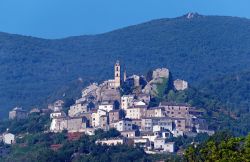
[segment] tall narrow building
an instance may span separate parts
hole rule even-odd
[[[126,72],[126,68],[124,68],[123,79],[124,83],[126,81],[127,77]]]
[[[115,68],[114,71],[114,76],[115,84],[115,88],[119,88],[120,86],[121,79],[120,76],[120,66],[119,61],[117,61],[114,68]]]

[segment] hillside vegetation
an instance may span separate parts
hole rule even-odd
[[[180,77],[194,84],[198,84],[202,81],[222,75],[229,74],[245,70],[250,70],[250,62],[249,58],[250,50],[250,20],[241,18],[217,16],[207,16],[195,15],[191,20],[184,16],[172,19],[164,19],[156,20],[103,34],[88,36],[81,36],[55,40],[49,40],[10,34],[0,32],[0,115],[6,115],[8,110],[13,107],[18,105],[27,108],[40,105],[45,101],[56,99],[53,97],[48,98],[52,93],[76,80],[81,80],[81,87],[93,81],[98,81],[113,77],[113,72],[112,68],[115,60],[119,59],[126,67],[128,73],[144,73],[153,68],[160,67],[167,67],[175,74],[174,78]],[[61,96],[65,93],[63,91],[55,96]]]

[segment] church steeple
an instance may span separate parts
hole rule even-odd
[[[120,86],[121,79],[120,78],[120,66],[119,61],[117,61],[114,68],[114,76],[115,84],[115,88],[119,88]]]

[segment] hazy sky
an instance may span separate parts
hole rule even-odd
[[[101,33],[115,29],[147,21],[152,19],[178,17],[185,14],[188,12],[197,12],[206,15],[224,15],[250,18],[250,0],[0,0],[0,31],[5,32],[47,38],[58,38],[77,35],[92,34]]]

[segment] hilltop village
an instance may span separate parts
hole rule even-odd
[[[149,78],[137,75],[127,76],[125,69],[121,78],[121,67],[118,60],[114,66],[114,79],[107,80],[100,84],[96,83],[91,84],[82,90],[81,98],[77,99],[73,105],[69,108],[68,112],[63,111],[64,100],[58,100],[52,104],[48,105],[47,109],[43,111],[50,114],[51,121],[49,131],[55,133],[67,131],[68,133],[94,135],[96,130],[100,129],[107,131],[111,129],[115,129],[120,132],[121,136],[116,138],[112,138],[97,140],[95,144],[109,145],[126,144],[131,143],[135,146],[143,147],[146,153],[176,152],[175,142],[165,142],[171,138],[185,135],[190,136],[194,136],[198,133],[206,133],[211,135],[215,132],[209,129],[206,121],[202,118],[203,112],[196,108],[184,103],[178,103],[161,101],[160,103],[154,102],[157,97],[161,96],[165,89],[165,85],[171,85],[177,91],[182,91],[188,89],[188,84],[186,81],[179,79],[172,81],[170,71],[166,68],[162,68],[156,69],[151,73]],[[20,120],[27,117],[27,112],[21,108],[14,108],[9,114],[9,119],[16,119]],[[7,132],[3,134],[2,138],[5,143],[10,144],[15,143],[15,135]],[[30,113],[39,112],[42,110],[34,109]]]

